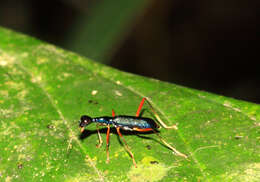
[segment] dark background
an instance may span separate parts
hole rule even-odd
[[[260,5],[259,0],[199,0],[195,1],[181,0],[159,0],[151,2],[143,13],[135,19],[133,26],[129,27],[128,32],[111,56],[106,64],[120,69],[126,71],[194,88],[249,101],[260,103],[260,68],[258,47],[259,41],[259,27],[257,17]],[[69,33],[82,16],[86,16],[95,4],[97,0],[80,1],[81,0],[47,0],[43,1],[31,0],[18,1],[16,0],[2,0],[0,3],[0,26],[10,28],[14,30],[19,31],[64,48],[68,48],[66,40]]]

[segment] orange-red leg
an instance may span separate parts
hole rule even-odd
[[[107,130],[106,143],[106,147],[107,159],[106,163],[109,163],[109,139],[110,131],[110,127],[111,126],[107,125]]]
[[[106,145],[107,159],[106,163],[109,163],[109,141],[110,129],[110,125],[107,125],[107,132],[106,141]],[[115,117],[115,113],[113,109],[112,110],[112,116]]]
[[[112,108],[112,117],[115,117],[115,112]]]
[[[118,127],[116,128],[117,132],[122,139],[125,145],[124,145],[126,150],[127,150],[131,157],[133,161],[134,166],[137,167],[134,157],[133,153],[130,151],[130,149],[127,144],[123,136],[120,131],[120,128]]]
[[[140,113],[141,110],[144,103],[146,99],[145,96],[140,103],[138,109],[136,113],[136,117],[139,117]]]

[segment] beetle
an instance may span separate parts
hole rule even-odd
[[[125,149],[127,150],[131,157],[133,161],[134,166],[137,167],[135,161],[134,156],[126,142],[126,141],[120,131],[120,129],[124,130],[142,132],[147,132],[151,131],[155,133],[159,138],[162,143],[163,143],[177,155],[182,157],[187,158],[187,156],[177,150],[165,141],[158,133],[157,129],[160,127],[156,122],[157,120],[164,128],[169,129],[177,129],[176,125],[171,126],[167,126],[159,117],[158,115],[153,108],[150,102],[144,97],[141,101],[137,110],[136,115],[137,116],[120,115],[116,116],[114,111],[112,108],[112,117],[105,116],[90,118],[92,117],[86,115],[82,115],[79,122],[79,126],[81,129],[81,133],[84,131],[85,127],[91,123],[97,123],[97,131],[99,139],[99,145],[97,145],[97,148],[101,146],[103,142],[101,138],[99,130],[99,126],[104,125],[107,127],[106,143],[107,163],[109,162],[109,143],[110,127],[111,125],[115,127],[118,134],[120,136],[124,143]],[[148,103],[154,114],[156,118],[156,121],[150,118],[144,117],[140,117],[140,112],[142,108],[145,101]]]

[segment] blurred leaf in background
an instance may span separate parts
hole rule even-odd
[[[24,1],[8,0],[2,0],[0,4],[0,25],[25,33],[54,44],[74,51],[93,59],[110,65],[121,70],[159,79],[186,86],[237,98],[260,103],[260,89],[258,85],[260,78],[258,67],[260,66],[258,50],[258,35],[260,31],[256,15],[259,10],[259,0],[244,1],[240,0],[235,1],[215,0],[208,1],[170,0],[157,1],[139,0],[127,1],[115,0],[90,0],[86,1],[76,0],[48,0],[42,1],[28,0]]]
[[[104,0],[102,1],[96,2],[95,7],[91,9],[91,13],[83,16],[79,18],[78,23],[73,27],[69,37],[70,37],[67,43],[67,48],[87,57],[99,62],[108,63],[108,61],[111,61],[111,57],[119,47],[122,41],[126,38],[126,33],[127,35],[131,31],[133,26],[136,22],[137,17],[143,14],[145,10],[151,2],[148,0],[126,0],[122,1],[114,0]]]

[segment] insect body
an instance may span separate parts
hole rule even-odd
[[[184,154],[183,154],[178,151],[164,140],[158,133],[157,130],[159,126],[155,121],[149,118],[141,117],[139,116],[143,105],[146,98],[143,98],[139,106],[137,111],[136,116],[129,116],[123,115],[115,116],[115,113],[113,109],[112,112],[112,117],[107,117],[109,116],[91,118],[91,117],[85,115],[81,116],[79,127],[81,128],[81,132],[83,132],[85,127],[89,124],[92,123],[97,123],[97,128],[99,140],[99,144],[98,147],[99,147],[103,144],[100,134],[98,126],[103,125],[107,126],[106,146],[107,158],[107,162],[109,162],[109,143],[110,125],[114,126],[116,128],[117,132],[124,142],[126,150],[127,150],[131,157],[136,168],[136,163],[134,157],[134,156],[131,151],[123,137],[123,136],[120,131],[120,129],[125,130],[142,132],[153,131],[165,145],[169,148],[174,151],[175,154],[186,158],[188,157]],[[176,126],[168,126],[164,124],[154,110],[149,102],[147,100],[147,102],[152,109],[156,117],[158,122],[165,128],[175,128],[176,130]]]
[[[155,130],[160,127],[150,118],[138,117],[122,115],[113,117],[106,117],[108,116],[101,117],[91,118],[85,115],[81,117],[81,122],[80,127],[83,127],[92,122],[95,122],[102,125],[112,125],[117,128],[118,127],[119,127],[124,130],[137,131],[150,131]]]

